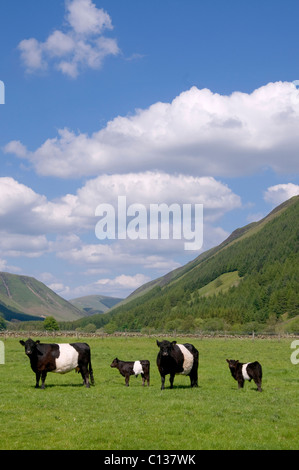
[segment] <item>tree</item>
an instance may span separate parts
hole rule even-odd
[[[0,331],[3,330],[7,329],[6,328],[6,323],[3,317],[0,315]]]
[[[57,321],[54,317],[50,316],[46,318],[43,323],[44,329],[48,331],[57,331],[59,330],[59,326]]]

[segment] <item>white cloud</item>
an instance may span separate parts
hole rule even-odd
[[[13,216],[20,215],[26,207],[28,211],[37,204],[43,203],[45,199],[44,197],[37,194],[30,188],[24,185],[19,183],[11,177],[2,177],[0,180],[0,215],[1,217],[9,215],[10,217]]]
[[[291,197],[299,195],[299,186],[295,184],[291,183],[286,183],[288,184],[280,184],[273,186],[269,187],[267,190],[264,194],[264,198],[266,202],[270,203],[275,206],[276,206],[291,198]]]
[[[61,285],[54,286],[57,292],[69,299],[92,294],[107,295],[124,298],[139,287],[152,279],[152,278],[140,273],[133,275],[128,275],[122,274],[113,278],[103,278],[91,283],[77,286],[75,288],[65,287]]]
[[[80,133],[76,134],[68,129],[60,129],[57,137],[48,139],[35,151],[27,151],[26,156],[39,174],[67,178],[74,178],[97,175],[101,173],[138,173],[150,170],[198,176],[228,177],[251,174],[259,169],[270,168],[277,172],[298,172],[299,166],[298,152],[299,144],[299,92],[292,83],[279,82],[267,84],[250,94],[236,92],[229,96],[223,96],[206,89],[201,90],[194,87],[178,96],[170,103],[156,103],[144,110],[137,110],[133,116],[118,117],[107,123],[106,127],[91,135]],[[14,153],[25,155],[24,146],[19,144]],[[6,147],[6,152],[13,152],[13,147],[11,143]]]
[[[139,273],[133,276],[123,274],[112,279],[106,278],[98,280],[96,283],[99,287],[105,286],[132,291],[136,289],[147,282],[151,281],[151,278]]]
[[[4,271],[14,273],[20,273],[20,268],[16,266],[12,266],[8,265],[7,261],[5,259],[1,259],[0,257],[0,271],[2,272]]]
[[[48,200],[46,196],[37,193],[27,186],[9,177],[0,177],[0,268],[7,269],[11,268],[5,258],[41,259],[45,255],[57,258],[59,263],[76,266],[85,277],[96,277],[99,282],[74,287],[46,272],[41,279],[58,293],[68,298],[93,292],[126,295],[152,276],[162,275],[180,266],[184,259],[184,240],[133,240],[129,239],[99,242],[93,234],[98,219],[95,215],[95,209],[101,202],[113,204],[117,211],[116,203],[119,195],[127,195],[127,206],[139,202],[147,207],[151,203],[203,203],[205,215],[204,236],[205,241],[204,249],[210,248],[224,239],[228,234],[215,225],[215,221],[225,212],[241,207],[241,199],[224,184],[212,178],[203,178],[181,175],[172,175],[156,172],[146,172],[141,174],[113,175],[103,175],[88,181],[74,194],[68,194],[53,200]],[[144,278],[134,273],[143,273]]]
[[[67,0],[66,3],[67,14],[66,17],[69,23],[73,29],[76,33],[85,35],[96,34],[101,34],[104,29],[112,29],[112,25],[110,16],[106,12],[101,9],[97,9],[95,4],[90,0]]]
[[[17,233],[10,233],[4,230],[0,230],[0,255],[8,257],[17,257],[22,256],[28,258],[37,258],[41,256],[50,250],[50,245],[45,235],[35,235],[35,236]]]
[[[197,177],[181,174],[174,175],[156,171],[149,171],[141,173],[116,174],[112,175],[102,175],[96,178],[90,180],[81,188],[77,191],[77,198],[80,203],[82,213],[94,212],[96,206],[101,203],[108,203],[113,204],[117,209],[117,200],[118,196],[127,196],[127,206],[136,203],[143,204],[147,206],[152,203],[164,203],[169,205],[175,203],[204,204],[205,217],[210,219],[219,217],[223,213],[242,206],[240,196],[233,193],[229,187],[212,177]]]
[[[10,153],[14,154],[20,158],[23,158],[28,157],[28,152],[25,146],[19,141],[10,141],[4,148],[4,152],[6,153]]]
[[[47,69],[49,65],[53,64],[55,68],[72,78],[76,78],[82,69],[86,68],[97,69],[101,68],[104,58],[110,55],[116,55],[120,52],[117,43],[116,39],[103,36],[104,31],[113,29],[110,16],[102,9],[98,9],[94,3],[90,0],[65,0],[66,13],[65,18],[67,26],[66,31],[56,30],[43,42],[39,42],[36,38],[25,39],[20,42],[18,46],[22,59],[27,71],[31,73]]]
[[[35,70],[43,70],[47,68],[47,64],[43,58],[43,44],[39,43],[34,37],[29,39],[25,39],[20,42],[18,46],[21,53],[21,57],[23,61],[26,66],[27,70],[31,72]]]
[[[95,214],[96,207],[102,203],[108,203],[114,205],[117,214],[118,196],[127,196],[127,207],[132,204],[137,203],[147,206],[152,203],[204,204],[205,220],[210,221],[216,219],[225,213],[241,206],[240,197],[232,192],[228,186],[211,177],[197,177],[182,175],[173,175],[156,172],[146,172],[137,174],[131,173],[124,175],[103,175],[88,181],[74,194],[67,194],[50,202],[46,197],[35,192],[30,188],[9,177],[0,178],[0,217],[7,230],[11,227],[19,227],[19,233],[34,233],[57,232],[64,233],[77,231],[81,228],[86,231],[94,227],[97,221]]]

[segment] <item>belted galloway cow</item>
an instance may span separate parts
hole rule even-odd
[[[20,340],[20,344],[25,347],[25,352],[30,361],[31,367],[36,376],[36,384],[35,388],[39,388],[40,376],[42,380],[41,388],[45,389],[45,380],[48,372],[54,372],[64,374],[72,370],[76,369],[76,371],[81,373],[83,379],[83,383],[88,389],[90,386],[89,377],[93,385],[94,382],[93,372],[91,362],[91,354],[89,345],[85,343],[53,344],[40,343],[40,340],[34,341],[30,338],[26,341]]]
[[[262,366],[258,361],[246,363],[242,363],[237,360],[232,360],[226,359],[229,366],[230,371],[233,377],[238,383],[238,388],[243,388],[245,380],[251,381],[253,379],[257,386],[258,391],[262,391],[261,384],[262,386]]]
[[[145,386],[145,379],[147,382],[148,387],[150,383],[150,361],[146,360],[134,361],[122,361],[117,358],[115,358],[111,364],[110,367],[118,369],[121,375],[125,377],[125,382],[126,386],[129,386],[129,379],[131,375],[135,375],[136,377],[140,374],[142,378],[142,385]]]
[[[175,341],[170,342],[166,340],[159,342],[157,339],[157,345],[160,349],[157,358],[157,364],[161,378],[161,390],[165,389],[165,376],[170,374],[170,388],[173,388],[174,376],[177,374],[187,375],[190,377],[191,387],[198,387],[198,350],[191,344],[187,343],[183,344],[179,344]]]

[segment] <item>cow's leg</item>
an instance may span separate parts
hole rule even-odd
[[[197,370],[192,370],[190,374],[190,377],[191,387],[198,387],[198,379]]]
[[[261,384],[261,380],[260,379],[256,379],[255,382],[257,386],[258,391],[261,392],[262,392]]]
[[[36,372],[36,383],[35,388],[39,388],[39,382],[41,373],[40,372]]]
[[[244,381],[245,380],[241,379],[239,380],[238,381],[238,387],[239,389],[244,387]]]
[[[129,384],[129,376],[130,378],[129,374],[126,374],[125,377],[125,384],[128,388]]]
[[[165,375],[161,375],[161,390],[164,390],[165,386]]]
[[[45,372],[44,370],[41,375],[42,381],[41,389],[45,389],[45,381],[47,374],[46,370]]]
[[[175,374],[170,374],[170,387],[172,390],[173,386],[173,385]]]
[[[84,385],[88,388],[90,388],[89,378],[89,374],[87,366],[80,364],[80,369],[81,375],[83,379],[83,385]]]
[[[142,378],[142,386],[146,385],[145,384],[145,378],[144,374],[141,374]]]

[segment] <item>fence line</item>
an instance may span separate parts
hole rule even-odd
[[[0,332],[0,338],[7,339],[7,338],[32,337],[43,337],[54,338],[65,337],[78,338],[82,337],[93,338],[118,337],[151,337],[155,338],[162,337],[175,337],[206,338],[223,338],[232,339],[236,338],[243,339],[266,339],[297,338],[299,337],[299,333],[260,333],[252,332],[251,334],[218,332],[200,332],[194,333],[172,332],[143,333],[139,332],[119,332],[109,333],[101,332],[67,331],[55,331],[51,332],[47,331],[9,331],[5,330]]]

